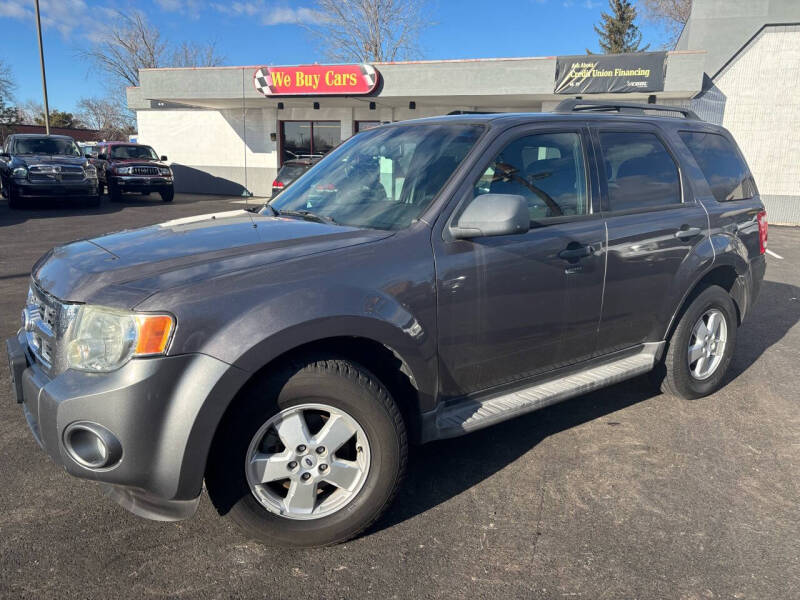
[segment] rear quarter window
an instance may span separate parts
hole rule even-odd
[[[756,193],[755,183],[746,164],[730,141],[722,135],[714,133],[682,131],[679,135],[691,153],[702,172],[716,200],[721,202],[748,199],[753,197]]]

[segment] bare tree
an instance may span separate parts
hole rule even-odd
[[[319,38],[321,48],[329,60],[348,62],[380,62],[415,58],[420,54],[418,43],[420,33],[432,23],[425,18],[426,0],[317,0],[316,11],[318,22],[305,27]]]
[[[129,135],[135,131],[134,124],[127,110],[120,106],[111,99],[96,98],[82,98],[77,105],[78,110],[77,117],[89,128],[100,131],[100,137],[105,140],[127,140]]]
[[[225,59],[217,53],[214,43],[200,44],[183,42],[174,47],[162,38],[160,30],[154,25],[149,23],[141,12],[133,11],[129,13],[118,12],[118,18],[109,28],[102,40],[83,50],[80,54],[102,72],[106,75],[112,88],[139,85],[139,69],[177,66],[217,66]]]
[[[690,16],[692,4],[692,0],[640,0],[643,10],[645,18],[661,26],[666,30],[668,37],[667,42],[668,46],[674,46]]]
[[[12,73],[11,68],[4,59],[0,59],[0,99],[4,102],[11,102],[13,98],[16,87],[16,83]]]

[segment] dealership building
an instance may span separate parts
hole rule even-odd
[[[128,104],[137,114],[139,142],[149,144],[172,162],[178,191],[269,196],[271,184],[283,162],[294,157],[322,154],[357,132],[383,123],[465,111],[532,112],[552,110],[560,101],[569,98],[646,102],[692,107],[704,120],[724,125],[735,135],[751,167],[773,223],[800,223],[800,0],[694,0],[691,16],[673,51],[632,55],[605,55],[374,63],[370,65],[310,65],[295,67],[264,65],[186,69],[141,69],[139,87],[128,88]]]

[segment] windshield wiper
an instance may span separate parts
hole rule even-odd
[[[279,210],[268,204],[267,205],[273,211],[276,216],[295,216],[300,217],[306,220],[322,223],[337,224],[337,222],[331,217],[317,214],[307,210]]]

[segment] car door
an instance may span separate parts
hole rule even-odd
[[[592,129],[599,160],[603,193],[603,209],[608,235],[607,265],[602,317],[598,341],[600,351],[604,353],[662,339],[672,311],[687,282],[679,284],[681,273],[686,269],[694,248],[706,238],[708,231],[708,218],[705,209],[696,201],[678,160],[667,141],[667,136],[653,125],[636,123],[601,126]]]
[[[448,237],[446,223],[432,234],[437,273],[440,391],[444,398],[460,396],[529,377],[594,354],[602,298],[604,225],[592,199],[598,197],[598,178],[591,176],[588,157],[588,129],[573,124],[517,127],[500,136],[484,154],[487,158],[475,165],[454,198],[455,210],[445,219],[451,219],[471,198],[484,193],[521,194],[527,201],[531,216],[531,230],[523,234],[455,240]]]

